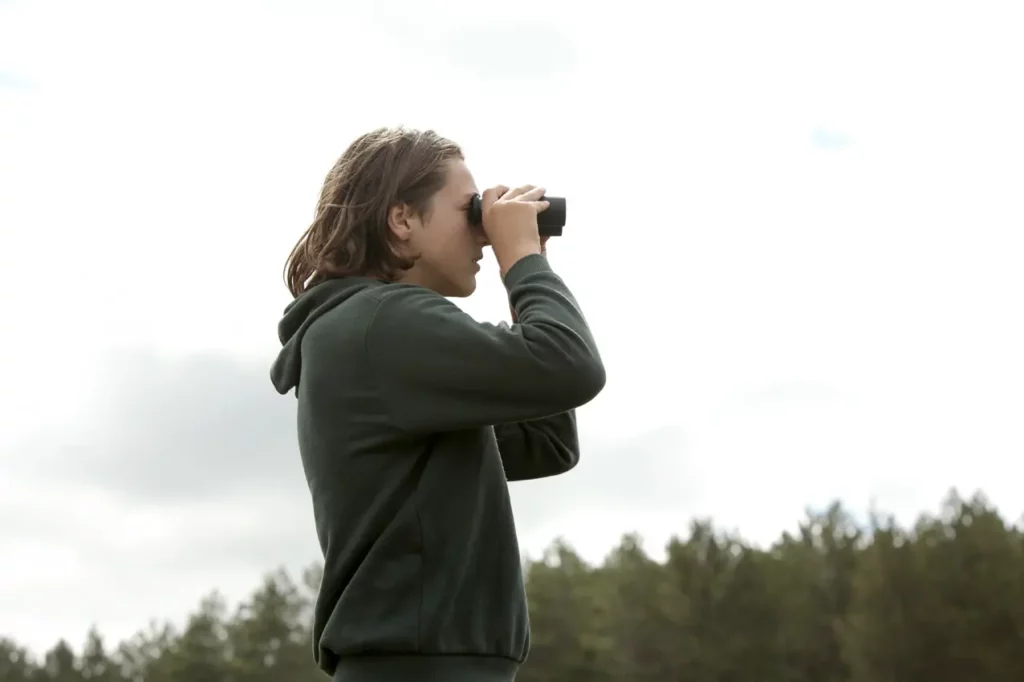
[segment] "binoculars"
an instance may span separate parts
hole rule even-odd
[[[541,237],[561,236],[566,220],[566,198],[546,196],[541,199],[549,202],[549,207],[538,214],[538,232]],[[482,226],[482,205],[480,195],[474,195],[469,208],[469,222],[475,226]]]

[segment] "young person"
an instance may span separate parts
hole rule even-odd
[[[339,682],[509,682],[528,655],[530,634],[520,555],[507,482],[557,475],[573,468],[580,457],[574,409],[592,400],[604,387],[605,372],[592,335],[572,293],[545,258],[536,215],[546,208],[541,187],[493,187],[482,193],[483,229],[472,226],[467,207],[478,190],[458,146],[430,131],[379,129],[356,139],[328,173],[312,223],[287,259],[286,282],[294,297],[278,327],[282,348],[270,375],[280,394],[296,389],[298,445],[312,498],[317,533],[324,556],[324,573],[314,612],[314,656],[320,668]],[[496,256],[514,317],[513,325],[479,323],[447,299],[472,295],[484,248],[489,245]]]

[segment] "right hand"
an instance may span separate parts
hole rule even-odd
[[[538,228],[537,215],[549,206],[549,202],[539,200],[546,193],[544,188],[527,185],[513,189],[503,186],[492,187],[484,191],[481,197],[482,219],[483,229],[493,249],[503,277],[518,260],[528,255],[543,253]]]

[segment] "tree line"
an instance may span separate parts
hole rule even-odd
[[[756,547],[702,519],[667,544],[664,561],[651,558],[636,535],[627,535],[600,565],[589,565],[565,542],[555,542],[542,558],[525,564],[533,635],[532,653],[517,679],[523,682],[676,682],[1021,682],[1024,678],[1024,531],[1008,521],[979,493],[966,500],[953,491],[935,514],[922,514],[911,527],[901,527],[893,517],[875,514],[862,526],[837,502],[821,513],[809,513],[794,533],[785,532],[771,547]],[[231,608],[216,591],[202,600],[181,627],[154,625],[113,646],[94,627],[78,650],[62,639],[41,656],[32,655],[11,638],[0,638],[0,682],[309,682],[328,679],[312,666],[309,615],[320,573],[315,566],[296,580],[283,571],[273,572],[243,603]]]

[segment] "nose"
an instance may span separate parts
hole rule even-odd
[[[489,240],[486,234],[483,229],[479,228],[475,228],[473,231],[475,241],[478,245],[483,246],[489,246],[490,244]]]

